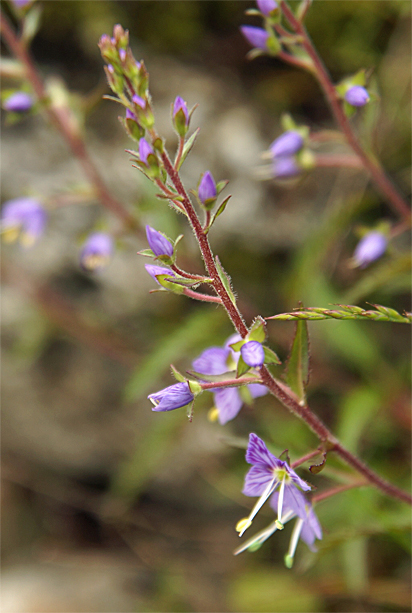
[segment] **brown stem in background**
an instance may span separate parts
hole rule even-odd
[[[360,144],[344,111],[336,90],[325,66],[318,54],[303,24],[297,19],[285,0],[281,0],[280,4],[283,14],[296,34],[302,36],[302,45],[313,62],[314,70],[310,70],[316,77],[328,101],[334,115],[349,144],[362,161],[364,167],[368,170],[380,192],[384,195],[391,206],[399,215],[410,222],[411,218],[411,212],[408,204],[374,158],[364,150]],[[288,62],[296,65],[295,61],[291,62],[289,57],[280,56]]]
[[[344,167],[349,168],[364,169],[364,164],[360,157],[349,154],[315,154],[315,161],[316,167],[324,167],[337,168]]]
[[[79,161],[88,179],[93,185],[100,200],[103,205],[132,229],[137,230],[137,222],[119,201],[112,197],[88,154],[82,137],[73,127],[71,122],[70,111],[67,107],[56,108],[49,104],[47,93],[43,82],[28,51],[13,29],[6,16],[1,12],[0,30],[11,52],[24,66],[27,78],[30,82],[36,95],[52,122],[64,136],[74,155]]]

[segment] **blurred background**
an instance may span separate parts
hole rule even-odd
[[[316,438],[272,397],[261,398],[223,427],[206,419],[213,397],[204,393],[196,403],[192,424],[182,411],[153,414],[146,395],[172,384],[170,362],[184,372],[205,347],[222,344],[233,331],[222,309],[169,294],[147,294],[154,285],[136,251],[147,247],[143,231],[121,236],[111,266],[95,276],[81,271],[78,251],[87,233],[100,226],[118,232],[118,222],[87,196],[87,181],[60,134],[39,115],[2,129],[2,201],[28,194],[48,200],[50,211],[46,235],[29,251],[11,245],[3,246],[2,347],[3,609],[5,613],[168,611],[309,612],[410,611],[410,515],[408,506],[385,498],[372,488],[353,489],[320,503],[316,510],[325,533],[316,555],[300,543],[292,572],[282,565],[290,536],[290,527],[272,537],[258,552],[232,556],[239,543],[234,527],[254,503],[240,493],[247,467],[244,456],[249,431],[261,435],[276,453],[289,449],[292,461],[318,446]],[[261,154],[282,131],[279,118],[285,111],[314,131],[335,127],[318,86],[310,76],[270,58],[245,59],[249,46],[238,31],[241,24],[261,25],[243,12],[254,3],[237,1],[67,1],[44,1],[41,27],[31,48],[43,76],[60,91],[66,81],[70,103],[84,125],[87,148],[111,191],[144,227],[147,223],[173,237],[183,232],[178,261],[181,268],[202,273],[202,263],[186,223],[155,198],[153,187],[133,168],[124,150],[133,146],[118,121],[119,106],[100,97],[108,91],[96,42],[118,22],[130,30],[132,50],[148,67],[158,128],[172,153],[176,143],[170,123],[170,103],[180,94],[191,106],[198,104],[192,128],[201,127],[200,136],[182,171],[187,189],[195,187],[202,172],[210,169],[217,180],[228,179],[232,200],[210,234],[211,243],[230,275],[248,324],[256,316],[289,311],[301,301],[307,306],[379,303],[401,310],[410,308],[409,246],[404,233],[398,236],[382,259],[363,271],[349,267],[359,226],[397,219],[360,169],[319,169],[287,185],[256,180]],[[348,448],[401,488],[409,488],[410,420],[408,388],[410,337],[406,326],[388,323],[320,321],[309,324],[312,358],[308,402]],[[372,69],[371,88],[379,98],[352,119],[405,197],[410,194],[410,2],[401,0],[315,1],[306,21],[310,34],[336,82],[361,68]],[[301,471],[320,491],[345,481],[352,474],[333,457],[317,477]],[[293,322],[268,324],[270,345],[285,359],[294,334]],[[262,509],[255,531],[272,521],[273,511]],[[67,204],[76,193],[78,204]]]

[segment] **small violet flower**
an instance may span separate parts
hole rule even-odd
[[[141,138],[139,141],[139,156],[141,161],[147,166],[148,166],[148,157],[150,154],[154,154],[154,151],[150,144],[144,139],[146,138]]]
[[[382,233],[378,231],[372,231],[363,237],[358,244],[355,250],[353,258],[357,266],[361,268],[365,268],[374,261],[378,259],[385,253],[387,246],[387,237]]]
[[[285,132],[274,141],[270,146],[270,150],[274,159],[278,158],[292,156],[296,154],[302,148],[304,144],[304,140],[302,135],[295,131],[291,130]]]
[[[256,496],[260,497],[249,516],[239,522],[236,528],[242,536],[252,523],[253,519],[263,505],[279,486],[277,498],[270,502],[272,507],[274,503],[277,511],[277,529],[283,529],[283,510],[284,505],[293,510],[293,513],[302,519],[306,519],[306,499],[297,487],[305,491],[310,491],[310,486],[298,476],[294,470],[284,461],[280,460],[270,453],[265,444],[257,435],[252,433],[249,438],[249,442],[246,454],[246,461],[253,465],[245,477],[243,493],[249,496]]]
[[[126,109],[126,119],[130,119],[136,122],[137,122],[137,118],[135,114],[131,111],[128,109]]]
[[[3,103],[3,107],[6,111],[18,113],[24,113],[29,111],[32,107],[34,103],[32,96],[27,93],[22,91],[18,91],[10,95]]]
[[[189,123],[189,115],[186,102],[179,96],[177,96],[174,102],[173,111],[173,118],[176,118],[176,116],[180,110],[182,111],[185,119],[185,121],[186,127]]]
[[[363,86],[356,85],[349,88],[346,92],[344,96],[345,100],[351,105],[357,107],[361,107],[365,105],[369,102],[370,98],[368,92]]]
[[[264,351],[263,347],[261,343],[257,341],[249,341],[241,346],[240,352],[243,359],[246,364],[251,367],[259,367],[263,365],[265,357]]]
[[[216,375],[223,374],[231,370],[235,370],[239,356],[239,352],[235,352],[228,346],[242,339],[239,335],[233,335],[227,341],[224,347],[211,347],[205,350],[192,364],[194,370],[199,373],[207,375]],[[218,388],[211,390],[214,395],[214,403],[216,408],[218,420],[222,425],[235,418],[244,404],[239,389],[234,387],[227,388]],[[264,395],[268,392],[265,385],[257,384],[250,384],[246,386],[252,398],[256,398]]]
[[[15,241],[19,238],[21,244],[26,247],[30,247],[37,241],[44,231],[47,219],[47,215],[45,210],[40,202],[34,198],[15,198],[4,203],[1,213],[1,229],[4,241],[10,243]]]
[[[267,40],[269,36],[268,32],[262,28],[257,27],[253,26],[242,26],[240,29],[243,35],[252,46],[263,50],[267,50]]]
[[[112,258],[114,246],[113,239],[109,234],[102,232],[96,232],[89,235],[81,250],[80,259],[81,266],[88,271],[97,271],[106,267],[111,259]]]
[[[122,63],[123,62],[124,62],[126,58],[126,50],[122,48],[119,51],[119,57]]]
[[[287,178],[295,176],[300,174],[301,170],[294,157],[282,157],[275,159],[272,167],[273,173],[274,178]]]
[[[159,232],[147,225],[146,228],[146,234],[147,238],[150,248],[156,256],[161,256],[163,255],[171,257],[173,256],[173,246],[170,241]]]
[[[203,204],[207,204],[217,198],[217,193],[216,184],[212,175],[210,171],[206,171],[203,175],[200,182],[198,190],[198,195],[200,200]]]
[[[145,266],[146,270],[151,277],[160,285],[159,281],[156,277],[160,275],[166,275],[169,277],[175,277],[175,275],[172,271],[167,268],[149,264],[145,264]]]
[[[275,0],[257,0],[257,6],[259,10],[264,16],[269,17],[272,12],[278,8],[278,6]]]
[[[187,382],[179,382],[160,391],[149,395],[148,399],[154,404],[153,411],[170,411],[185,406],[194,400],[194,395],[191,391]]]
[[[134,96],[133,94],[132,100],[135,104],[139,106],[143,109],[146,107],[146,103],[145,99],[135,94]]]

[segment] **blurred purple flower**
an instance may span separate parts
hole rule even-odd
[[[198,195],[201,202],[205,204],[209,201],[211,201],[217,197],[217,193],[216,184],[212,175],[210,171],[206,171],[203,175],[200,182],[198,190]]]
[[[272,167],[273,173],[274,178],[287,178],[295,176],[300,174],[301,170],[294,157],[282,157],[275,159]]]
[[[179,382],[156,393],[148,395],[148,399],[154,404],[153,411],[168,411],[183,407],[194,400],[194,395],[191,391],[187,382]]]
[[[150,154],[154,154],[154,151],[150,144],[144,139],[146,138],[141,138],[139,141],[139,153],[140,159],[147,167],[148,165],[148,157]]]
[[[265,356],[262,344],[257,341],[248,341],[241,347],[240,352],[243,359],[246,364],[251,367],[259,367],[263,365]]]
[[[267,40],[269,36],[268,32],[262,28],[257,27],[253,26],[241,26],[240,29],[243,35],[252,46],[263,50],[267,50]]]
[[[236,369],[237,362],[239,358],[239,352],[234,352],[228,345],[236,342],[242,338],[238,335],[233,335],[227,341],[224,347],[211,347],[205,350],[192,364],[194,370],[199,373],[207,375],[218,375]],[[227,388],[218,388],[211,390],[214,395],[214,400],[215,406],[218,412],[218,420],[222,425],[235,418],[243,405],[243,401],[238,388],[229,387]],[[251,384],[247,386],[252,398],[256,398],[265,395],[268,389],[263,385],[259,384]]]
[[[175,277],[175,275],[172,271],[167,268],[149,264],[145,264],[145,266],[146,270],[151,277],[160,285],[160,284],[156,276],[162,275],[166,275],[170,277]]]
[[[146,103],[145,99],[136,94],[132,96],[132,101],[143,109],[145,108],[146,104]]]
[[[291,130],[285,132],[280,136],[276,139],[273,142],[270,146],[270,150],[274,158],[293,156],[295,154],[303,147],[304,141],[303,137],[296,131]]]
[[[168,239],[163,236],[162,234],[146,224],[146,234],[147,238],[150,248],[156,256],[165,255],[171,257],[173,256],[173,246]]]
[[[112,258],[114,246],[113,239],[109,234],[102,232],[96,232],[89,235],[81,250],[80,259],[81,266],[88,271],[95,271],[100,270],[106,267],[111,259]]]
[[[124,62],[126,58],[126,50],[122,48],[119,51],[119,57],[122,63],[123,62]]]
[[[126,119],[131,119],[137,122],[137,118],[135,114],[127,108],[126,111]]]
[[[23,197],[10,200],[4,203],[1,212],[1,226],[4,242],[13,242],[19,238],[22,245],[26,247],[30,247],[37,241],[44,231],[47,219],[47,215],[41,203],[34,198],[25,198]]]
[[[383,233],[376,231],[372,231],[364,236],[357,245],[353,256],[356,264],[361,268],[365,268],[374,261],[380,258],[385,253],[387,246],[387,238]]]
[[[345,100],[351,105],[357,107],[361,107],[368,103],[370,99],[369,95],[367,91],[363,86],[356,85],[349,88],[346,92],[344,96]]]
[[[11,112],[20,113],[28,112],[32,107],[34,103],[32,96],[27,93],[22,91],[18,91],[10,95],[3,103],[3,108],[7,111]]]
[[[257,0],[257,6],[260,12],[264,15],[268,17],[272,12],[278,8],[278,6],[275,0]]]

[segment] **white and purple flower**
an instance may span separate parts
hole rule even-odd
[[[239,353],[232,350],[229,345],[241,340],[240,335],[233,335],[227,341],[224,347],[211,347],[205,350],[192,364],[194,370],[198,373],[208,375],[220,375],[236,368],[239,357]],[[222,425],[235,418],[244,404],[239,388],[229,387],[227,388],[217,388],[212,390],[218,419]],[[246,386],[252,398],[256,398],[264,395],[268,392],[266,386],[255,383]]]

